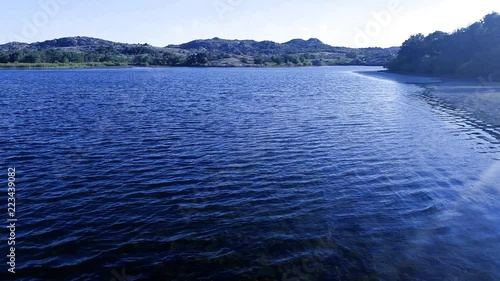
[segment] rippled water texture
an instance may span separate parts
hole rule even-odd
[[[473,119],[432,97],[423,87],[357,74],[357,70],[374,70],[378,68],[324,67],[320,68],[248,69],[206,69],[202,68],[10,71],[0,71],[1,163],[6,183],[6,167],[17,167],[18,261],[17,280],[125,280],[123,273],[133,280],[500,280],[500,210],[499,201],[500,149],[498,129]],[[0,278],[7,276],[5,267]]]

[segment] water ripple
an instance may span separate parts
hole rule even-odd
[[[500,136],[496,129],[441,101],[418,86],[371,78],[353,73],[357,68],[326,68],[293,69],[147,69],[32,71],[0,71],[3,123],[1,127],[2,167],[15,166],[17,170],[19,215],[23,225],[19,230],[20,280],[111,280],[124,272],[135,280],[498,280],[500,233],[498,174],[494,170],[499,160]]]

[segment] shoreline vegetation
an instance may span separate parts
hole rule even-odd
[[[182,67],[214,68],[272,68],[295,67],[318,67],[320,66],[308,65],[248,65],[230,66],[208,65],[200,65],[196,66],[182,65],[171,66],[167,65],[137,65],[124,63],[102,62],[90,62],[88,63],[0,63],[0,70],[6,70],[10,69],[12,70],[57,69],[78,69],[101,68],[131,68],[135,67],[142,68],[140,67],[149,68],[159,68]],[[323,66],[354,66],[352,65],[346,64],[344,65],[320,65]],[[365,65],[369,67],[373,65]],[[372,66],[378,66],[377,64]]]
[[[404,42],[399,51],[397,57],[385,66],[390,72],[406,74],[421,74],[430,75],[438,77],[471,78],[476,79],[484,84],[495,81],[500,81],[500,14],[494,12],[487,15],[481,20],[465,28],[461,28],[450,34],[442,31],[437,31],[426,36],[419,34],[414,35]]]
[[[340,66],[358,66],[349,64],[339,65],[323,65],[319,66],[309,65],[253,65],[229,66],[206,65],[198,66],[185,66],[181,65],[177,66],[159,65],[137,65],[121,63],[122,64],[105,62],[104,63],[98,62],[92,62],[88,63],[0,63],[0,70],[32,70],[41,69],[39,70],[48,69],[87,69],[110,68],[132,68],[136,67],[141,68],[159,68],[182,67],[214,68],[271,68],[304,67]],[[362,65],[365,66],[382,66],[376,65]]]
[[[0,69],[66,69],[89,68],[93,68],[114,67],[129,67],[128,65],[124,64],[107,63],[95,62],[91,62],[87,63],[0,63]]]
[[[165,47],[155,47],[148,44],[128,44],[87,37],[67,37],[32,44],[15,42],[0,45],[0,67],[7,68],[30,68],[76,67],[143,66],[224,67],[264,67],[352,65],[383,66],[395,58],[399,49],[398,47],[388,48],[362,48],[358,49],[342,47],[333,47],[313,38],[308,40],[294,39],[285,43],[278,43],[270,41],[238,40],[229,40],[217,38],[202,40],[195,40],[181,45],[169,45]]]

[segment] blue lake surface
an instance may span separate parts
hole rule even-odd
[[[198,68],[144,68],[76,70],[0,71],[0,164],[4,172],[5,212],[7,208],[7,167],[17,168],[16,280],[452,280],[500,280],[500,138],[497,130],[436,99],[421,86],[376,78],[356,72],[380,69],[372,67],[323,67],[319,68],[228,69]],[[0,280],[11,278],[4,260]],[[7,256],[7,239],[3,239],[1,256]]]

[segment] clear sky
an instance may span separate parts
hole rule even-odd
[[[329,45],[355,47],[378,46],[383,47],[398,46],[411,35],[417,33],[427,34],[437,30],[449,32],[474,22],[493,11],[500,12],[500,0],[481,0],[469,1],[447,0],[176,0],[142,0],[138,1],[124,0],[32,0],[12,1],[2,0],[3,12],[0,18],[0,44],[12,41],[33,42],[69,36],[88,36],[126,43],[147,43],[157,46],[181,43],[196,39],[212,38],[269,40],[284,42],[294,38],[318,38]]]

